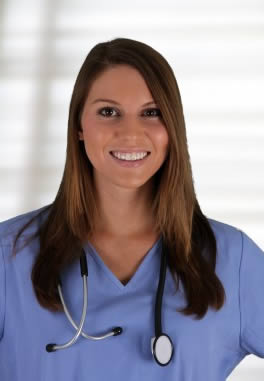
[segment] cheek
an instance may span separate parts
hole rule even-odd
[[[158,146],[163,148],[165,152],[166,151],[167,151],[168,146],[169,142],[169,137],[166,128],[163,126],[159,127],[161,128],[156,129],[155,134],[155,141],[157,145]]]
[[[83,131],[83,137],[85,148],[86,154],[89,159],[94,166],[98,166],[96,165],[103,159],[104,155],[104,148],[106,144],[107,139],[107,135],[103,129],[97,124],[94,121],[86,119],[82,125]]]
[[[82,125],[83,133],[83,137],[86,146],[91,148],[92,149],[94,145],[98,144],[103,138],[103,131],[93,118],[87,118],[83,121]]]

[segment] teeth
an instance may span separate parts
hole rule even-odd
[[[135,153],[124,153],[112,152],[113,156],[117,157],[118,159],[127,160],[129,161],[130,160],[132,161],[142,159],[146,156],[147,156],[147,152]]]

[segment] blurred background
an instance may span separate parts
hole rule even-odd
[[[173,68],[182,97],[190,153],[197,196],[202,209],[207,216],[235,226],[247,233],[264,250],[264,43],[264,0],[215,0],[153,1],[135,0],[131,2],[98,0],[94,2],[82,0],[0,0],[0,221],[41,207],[52,202],[55,197],[61,180],[65,162],[68,110],[73,87],[78,72],[87,54],[96,43],[119,37],[127,37],[147,43],[162,54]],[[228,381],[259,381],[264,379],[264,360],[251,355],[244,359],[229,377]]]

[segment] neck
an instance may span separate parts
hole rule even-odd
[[[119,192],[104,189],[104,191],[96,194],[98,195],[97,205],[99,205],[98,210],[99,215],[97,216],[95,225],[97,234],[120,238],[133,237],[154,233],[154,216],[152,215],[151,204],[151,199],[148,193],[140,191],[135,192],[130,189],[123,189]]]

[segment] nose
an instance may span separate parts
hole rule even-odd
[[[144,122],[144,121],[140,119],[140,117],[131,116],[127,116],[122,119],[118,125],[118,133],[127,136],[137,136],[143,133],[145,129]]]

